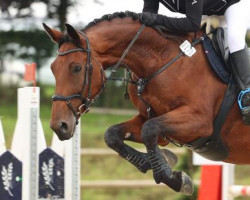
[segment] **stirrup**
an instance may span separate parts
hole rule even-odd
[[[238,104],[241,111],[242,111],[250,107],[250,105],[248,106],[244,106],[243,108],[242,103],[242,99],[245,94],[250,93],[250,88],[248,88],[246,89],[241,91],[238,96]]]
[[[238,103],[240,110],[241,113],[243,117],[243,121],[245,125],[250,125],[250,105],[248,106],[244,105],[244,107],[242,104],[243,98],[245,94],[250,93],[250,88],[246,88],[248,89],[242,90],[239,94],[238,99]]]

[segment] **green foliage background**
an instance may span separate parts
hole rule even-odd
[[[18,59],[23,59],[29,61],[35,61],[37,64],[37,66],[39,69],[42,65],[47,59],[52,57],[52,55],[56,53],[56,49],[54,44],[52,43],[50,39],[44,31],[40,30],[20,31],[16,31],[12,30],[10,31],[6,31],[8,32],[2,31],[0,33],[0,55],[1,59],[4,59],[4,57],[10,57],[13,59],[20,58]]]

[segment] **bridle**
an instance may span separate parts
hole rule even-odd
[[[59,52],[59,50],[57,51],[58,55],[58,56],[62,56],[67,55],[71,53],[78,52],[82,52],[87,53],[87,57],[85,66],[84,67],[85,70],[84,75],[84,80],[82,88],[82,90],[78,93],[68,96],[57,95],[57,94],[53,95],[52,98],[53,101],[65,101],[70,110],[73,112],[76,122],[76,126],[79,122],[79,118],[84,114],[88,112],[89,110],[90,105],[97,99],[104,89],[106,80],[104,75],[104,71],[103,68],[99,62],[94,58],[100,68],[101,78],[101,87],[98,92],[93,96],[95,97],[91,97],[92,93],[91,88],[92,83],[93,65],[91,59],[92,61],[92,56],[90,44],[88,38],[84,32],[78,32],[84,37],[86,44],[86,50],[82,45],[78,48],[73,49],[63,52]],[[79,99],[82,103],[79,107],[77,111],[73,108],[71,101],[73,99]],[[85,98],[84,93],[84,92],[87,88],[87,95]],[[85,108],[84,112],[81,113],[81,109]]]

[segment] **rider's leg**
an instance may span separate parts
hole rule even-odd
[[[246,124],[250,125],[250,62],[248,53],[248,49],[245,43],[245,37],[249,22],[250,18],[250,13],[248,9],[250,6],[250,0],[242,0],[238,3],[234,4],[227,9],[225,13],[225,17],[227,22],[228,34],[229,47],[230,55],[230,60],[234,73],[235,78],[241,90],[242,90],[239,95],[239,105],[241,112],[243,116],[243,120]]]

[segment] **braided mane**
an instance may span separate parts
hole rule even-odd
[[[104,15],[100,18],[95,19],[86,25],[81,31],[85,31],[89,28],[100,23],[101,22],[108,20],[109,21],[115,18],[122,18],[129,17],[136,21],[137,20],[139,20],[141,16],[141,13],[137,13],[129,11],[124,11],[126,12],[116,12],[112,14],[106,14]],[[184,41],[183,37],[184,37],[188,34],[186,33],[179,33],[181,32],[174,33],[170,32],[166,27],[159,25],[152,25],[151,28],[155,29],[159,34],[165,38],[172,39],[183,42]],[[67,34],[59,41],[59,47],[65,42],[73,42],[75,41],[71,41]]]
[[[115,19],[113,18],[122,18],[129,17],[133,19],[134,20],[139,20],[141,16],[141,13],[135,13],[130,11],[126,11],[124,12],[116,12],[112,14],[106,14],[101,17],[102,18],[95,19],[82,29],[82,31],[86,31],[89,28],[103,21]],[[174,33],[169,31],[166,27],[159,25],[152,25],[151,28],[155,29],[159,34],[165,38],[177,40],[182,42],[185,40],[181,37],[183,37],[187,35],[187,33],[179,33],[181,32]]]
[[[112,14],[106,14],[101,17],[102,18],[95,19],[86,26],[82,31],[84,31],[90,27],[91,27],[103,21],[115,19],[113,18],[121,18],[130,17],[134,20],[138,20],[140,16],[140,14],[128,11],[124,11],[126,12],[116,12]]]

